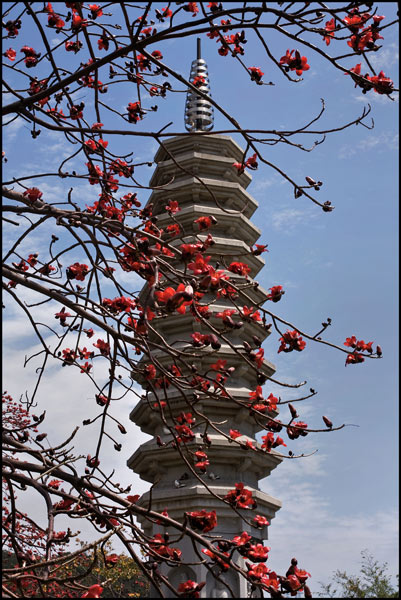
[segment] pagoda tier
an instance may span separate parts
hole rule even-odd
[[[267,540],[267,527],[257,528],[242,520],[236,512],[221,500],[240,481],[250,490],[257,503],[256,513],[242,509],[238,512],[246,518],[258,513],[271,521],[281,506],[280,501],[259,490],[258,482],[269,474],[283,459],[273,450],[269,453],[254,452],[229,440],[229,429],[239,430],[242,435],[241,442],[252,441],[257,447],[256,433],[262,429],[265,421],[277,413],[269,413],[257,422],[249,410],[249,395],[258,385],[257,372],[266,379],[274,374],[276,368],[267,360],[257,369],[242,345],[246,342],[255,347],[253,340],[255,336],[262,342],[270,333],[264,324],[242,316],[242,325],[225,330],[218,349],[193,347],[191,336],[195,331],[206,334],[222,331],[222,321],[216,314],[234,306],[228,299],[205,293],[201,303],[211,302],[207,323],[197,322],[189,311],[185,314],[160,312],[148,299],[148,286],[141,291],[141,301],[155,312],[148,341],[153,345],[151,360],[161,372],[174,364],[182,373],[182,381],[154,393],[147,391],[131,412],[130,419],[152,438],[138,448],[128,461],[128,466],[152,485],[152,509],[160,512],[167,508],[169,516],[183,522],[185,512],[201,510],[217,510],[217,525],[211,534],[229,539],[246,531],[259,541]],[[209,231],[200,231],[194,220],[202,216],[214,216],[216,221],[211,230],[214,242],[203,255],[210,256],[209,264],[223,271],[233,262],[244,262],[251,268],[247,277],[228,272],[231,281],[242,291],[236,301],[240,310],[245,306],[254,307],[266,301],[267,293],[253,279],[264,265],[262,257],[250,254],[249,250],[259,238],[260,232],[249,220],[258,204],[245,190],[252,178],[248,172],[239,175],[232,163],[243,162],[244,152],[233,139],[219,135],[199,135],[195,134],[166,140],[155,156],[157,166],[149,185],[154,188],[149,200],[155,226],[163,230],[174,222],[182,227],[180,236],[168,240],[171,246],[205,241]],[[146,535],[169,532],[172,545],[181,549],[184,562],[191,565],[173,566],[163,565],[160,569],[174,587],[189,579],[207,583],[200,593],[201,597],[228,597],[226,588],[216,581],[203,562],[204,554],[197,555],[190,540],[185,538],[174,544],[178,533],[140,517],[140,523]],[[212,365],[219,359],[226,361],[226,368],[232,367],[224,384],[229,397],[217,386],[195,392],[187,380],[190,374],[203,376],[213,373]],[[192,412],[195,420],[192,430],[194,438],[180,445],[180,452],[165,443],[172,439],[169,427],[174,427],[174,419],[182,412]],[[235,597],[250,597],[250,587],[247,580],[230,571],[220,577],[230,585]],[[206,450],[210,464],[206,472],[195,477],[193,453],[201,449]],[[172,257],[168,263],[172,265],[170,286],[179,285],[173,270],[184,265]],[[164,209],[171,200],[177,201],[180,209],[172,218]],[[157,405],[162,400],[168,402],[163,424]],[[138,502],[142,506],[149,506],[149,493],[145,493]],[[205,446],[205,418],[213,424],[207,427],[208,442]],[[168,588],[162,588],[167,597],[173,597]],[[146,382],[137,375],[137,381],[147,388]],[[139,361],[145,365],[150,361],[147,356]],[[244,558],[238,558],[238,565],[244,567]],[[168,353],[163,349],[165,342],[171,347]]]

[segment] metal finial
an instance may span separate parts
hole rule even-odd
[[[188,131],[210,131],[213,127],[213,107],[210,102],[191,90],[189,90],[187,94],[185,114],[185,126]],[[197,37],[197,59],[192,62],[189,80],[192,83],[197,76],[203,79],[202,83],[197,85],[199,90],[211,97],[207,66],[205,60],[201,58],[201,40]]]

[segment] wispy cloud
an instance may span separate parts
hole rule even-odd
[[[392,131],[384,131],[377,135],[370,134],[358,142],[352,145],[350,144],[346,144],[341,147],[339,151],[339,158],[343,159],[347,159],[356,154],[362,152],[368,152],[373,149],[377,152],[382,152],[385,150],[397,150],[399,146],[399,134]]]
[[[379,507],[374,514],[366,514],[362,512],[338,516],[337,507],[324,490],[324,482],[327,475],[324,456],[314,455],[313,457],[291,461],[284,461],[272,475],[262,483],[262,489],[283,502],[283,507],[277,514],[269,530],[269,545],[272,549],[269,559],[271,568],[284,573],[288,567],[292,556],[297,556],[300,567],[312,572],[310,585],[314,593],[320,590],[319,582],[329,582],[332,572],[338,569],[345,570],[350,574],[360,571],[360,552],[364,549],[369,549],[380,562],[389,562],[390,573],[396,574],[398,567],[397,553],[398,545],[398,517],[395,510],[385,510]],[[314,540],[313,544],[305,544],[305,539]]]
[[[305,209],[303,210],[291,208],[286,208],[281,210],[273,212],[271,219],[274,229],[288,233],[289,233],[299,226],[309,224],[313,220],[317,218],[317,212],[311,209]]]

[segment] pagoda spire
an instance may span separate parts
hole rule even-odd
[[[208,131],[212,130],[214,122],[213,113],[213,107],[209,101],[192,90],[188,90],[186,102],[185,115],[185,126],[188,131]],[[197,37],[197,58],[192,62],[189,80],[192,84],[195,80],[196,87],[202,92],[210,97],[211,95],[207,64],[201,57],[201,39]]]

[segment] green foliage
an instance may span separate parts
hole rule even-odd
[[[394,587],[391,582],[391,576],[387,574],[388,567],[387,563],[381,564],[366,550],[361,551],[362,559],[362,563],[361,570],[359,575],[348,575],[347,572],[338,570],[334,572],[331,583],[326,584],[320,583],[322,590],[317,596],[331,598],[399,598],[399,589]]]

